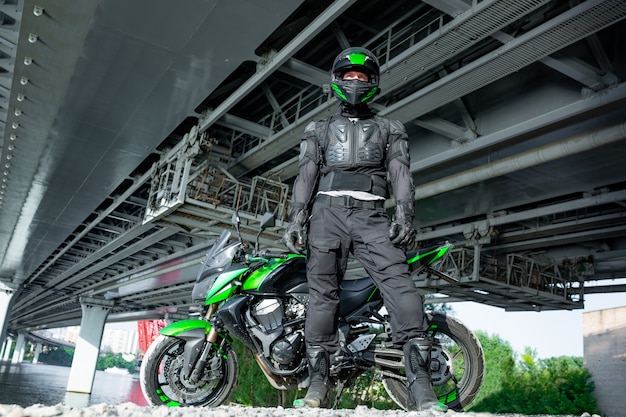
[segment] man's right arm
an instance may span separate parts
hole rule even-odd
[[[299,167],[299,173],[294,182],[292,197],[291,207],[289,215],[289,224],[285,232],[283,239],[287,247],[294,253],[299,253],[303,251],[306,238],[306,224],[308,220],[309,208],[317,182],[317,178],[319,171],[319,153],[315,133],[315,123],[310,123],[305,130],[300,146]]]
[[[311,122],[305,129],[300,145],[299,168],[299,173],[294,182],[292,194],[292,208],[306,209],[311,202],[315,189],[319,172],[319,164],[320,158],[315,129],[315,122]]]

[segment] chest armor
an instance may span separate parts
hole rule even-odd
[[[339,168],[370,167],[380,167],[384,165],[388,134],[385,130],[382,123],[378,123],[376,119],[357,120],[353,122],[345,118],[333,118],[327,129],[326,148],[324,153],[326,166]]]

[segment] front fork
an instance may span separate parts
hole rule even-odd
[[[197,383],[202,377],[209,355],[214,344],[218,339],[218,333],[214,326],[210,330],[203,338],[193,337],[185,337],[187,334],[178,336],[186,340],[184,351],[184,360],[186,372],[186,376],[191,383]],[[217,309],[217,303],[209,308],[205,317],[207,321]],[[194,329],[197,330],[204,330],[202,329]]]
[[[190,358],[189,362],[186,361],[187,365],[186,369],[188,374],[187,377],[191,383],[196,383],[202,378],[204,369],[214,344],[217,339],[218,333],[213,327],[207,335],[203,344],[199,355],[198,355],[194,366],[192,357],[194,353],[197,353],[199,346],[195,346],[191,343],[186,343],[184,348],[185,352],[185,359]]]

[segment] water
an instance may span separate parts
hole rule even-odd
[[[105,403],[111,405],[116,405],[128,402],[143,406],[148,405],[141,391],[138,375],[118,374],[100,371],[96,371],[94,382],[91,394],[68,393],[66,389],[71,368],[51,365],[25,363],[13,364],[6,362],[0,362],[0,404],[15,404],[26,407],[36,404],[51,405],[62,404],[74,407],[85,407],[96,404]]]

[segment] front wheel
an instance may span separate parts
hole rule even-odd
[[[238,364],[235,352],[230,345],[224,343],[220,345],[221,339],[214,343],[201,376],[198,381],[191,381],[185,376],[183,356],[185,341],[175,337],[160,335],[150,346],[145,355],[141,366],[140,377],[141,389],[149,404],[155,406],[161,405],[174,406],[203,406],[216,407],[225,402],[232,390],[236,381],[238,370]]]
[[[481,344],[474,334],[456,318],[440,313],[428,314],[429,328],[429,336],[434,339],[433,348],[431,352],[431,375],[435,393],[441,402],[456,411],[461,411],[476,398],[482,384],[484,373],[484,356]],[[406,408],[407,392],[405,378],[387,376],[382,379],[384,387],[388,394],[399,407]]]

